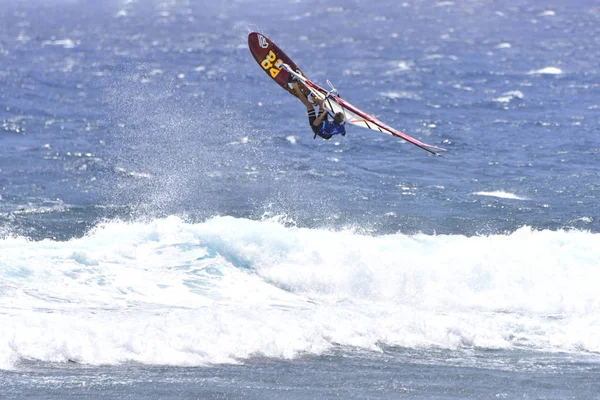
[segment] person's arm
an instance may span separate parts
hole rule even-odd
[[[319,115],[315,120],[313,123],[314,126],[320,126],[323,120],[327,114],[328,112],[324,107],[322,111]]]

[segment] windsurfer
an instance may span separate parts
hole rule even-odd
[[[308,99],[303,93],[300,85],[305,86],[292,75],[290,75],[289,87],[291,88],[306,107],[310,126],[314,134],[315,139],[317,135],[326,140],[328,140],[335,135],[339,134],[345,137],[346,133],[344,119],[344,114],[341,112],[336,113],[333,118],[333,122],[329,121],[328,116],[329,113],[323,104],[324,100],[320,99],[309,90]],[[315,109],[316,104],[319,108],[318,116]]]

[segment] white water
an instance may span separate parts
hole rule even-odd
[[[550,67],[545,67],[537,70],[533,70],[529,72],[529,74],[533,74],[538,75],[536,74],[547,75],[559,75],[563,73],[563,72],[560,68],[554,67],[548,66]]]
[[[499,190],[500,191],[482,191],[473,193],[473,195],[486,196],[490,197],[494,197],[506,199],[519,200],[529,200],[528,198],[520,196],[517,195],[512,193]]]
[[[11,369],[21,359],[63,362],[67,360],[94,364],[132,361],[165,365],[193,365],[238,361],[257,355],[289,359],[304,353],[320,354],[337,344],[377,350],[380,345],[453,348],[462,347],[503,348],[525,347],[535,351],[600,352],[600,250],[598,234],[575,231],[533,231],[525,227],[511,234],[480,237],[413,235],[364,236],[350,231],[327,231],[289,227],[275,221],[254,221],[221,216],[199,224],[188,224],[175,217],[144,223],[109,222],[97,228],[85,237],[64,242],[49,241],[31,242],[19,237],[0,240],[0,368]]]

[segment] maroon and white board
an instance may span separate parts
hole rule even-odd
[[[281,67],[284,63],[294,71],[301,71],[297,66],[278,46],[265,36],[256,32],[251,32],[248,37],[248,46],[253,56],[262,69],[280,86],[296,97],[297,97],[293,90],[287,86],[290,72]],[[305,96],[309,93],[308,88],[302,88]]]

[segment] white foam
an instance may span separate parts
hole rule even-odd
[[[73,48],[80,44],[80,41],[75,41],[71,39],[68,38],[64,39],[48,40],[42,41],[42,45],[44,46],[48,45],[57,46],[63,47],[68,49]]]
[[[384,74],[387,75],[392,75],[408,71],[412,69],[412,62],[401,60],[395,60],[397,61],[392,61],[388,63],[391,65],[392,69],[385,72]]]
[[[149,173],[136,171],[129,171],[123,168],[119,167],[115,167],[115,172],[117,172],[124,175],[136,178],[141,178],[148,179],[153,178],[154,175],[153,175]]]
[[[563,72],[560,68],[554,67],[546,67],[544,68],[530,71],[529,74],[550,75],[559,75],[563,73]]]
[[[143,223],[110,222],[100,226],[84,237],[62,242],[46,240],[35,243],[19,237],[0,239],[0,368],[13,368],[19,359],[115,364],[128,361],[164,365],[195,365],[240,361],[255,355],[290,359],[302,354],[321,354],[336,345],[375,349],[381,344],[410,347],[472,347],[495,348],[527,347],[533,350],[600,352],[600,337],[597,322],[600,305],[597,283],[600,278],[598,234],[574,231],[536,231],[525,227],[511,234],[468,237],[457,235],[403,235],[369,236],[348,232],[298,228],[277,220],[259,221],[222,217],[193,225],[174,217]]]
[[[233,141],[229,143],[228,144],[228,145],[232,145],[247,144],[249,143],[249,137],[245,136],[243,137],[242,137],[238,140]]]
[[[512,101],[512,100],[519,99],[519,100],[524,98],[524,93],[518,90],[513,90],[515,91],[509,91],[504,93],[499,97],[494,99],[494,101],[501,103],[508,103]]]
[[[386,98],[395,100],[398,99],[402,99],[419,100],[420,96],[417,94],[412,92],[404,91],[387,91],[385,92],[379,92],[379,96],[380,95]]]
[[[472,194],[482,196],[496,197],[505,199],[522,200],[530,200],[529,198],[523,197],[509,192],[501,191],[479,191],[481,192],[476,192]]]

